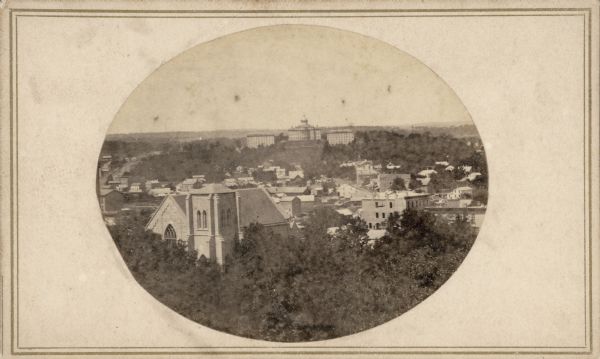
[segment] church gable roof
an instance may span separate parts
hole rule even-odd
[[[271,199],[268,193],[264,189],[259,188],[239,189],[238,191],[240,198],[240,227],[245,227],[252,223],[257,222],[267,226],[275,224],[287,223],[285,218]]]
[[[147,224],[145,228],[148,229],[152,228],[155,224],[158,218],[164,211],[165,206],[169,203],[174,203],[176,208],[180,209],[180,215],[185,216],[187,215],[186,206],[185,202],[187,195],[183,194],[184,195],[169,195],[165,196],[159,207],[155,210]]]
[[[190,193],[199,194],[203,194],[224,193],[232,193],[236,191],[234,191],[220,183],[211,183],[207,184],[201,188]]]
[[[186,195],[173,195],[171,196],[178,206],[182,209],[183,213],[186,213],[186,205],[185,203]]]

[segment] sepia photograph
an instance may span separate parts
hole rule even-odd
[[[78,357],[135,358],[442,358],[598,358],[600,347],[600,260],[600,146],[600,3],[593,0],[460,0],[181,1],[83,0],[0,0],[0,358]]]
[[[97,194],[103,217],[116,246],[136,281],[155,298],[179,314],[202,325],[237,336],[279,342],[303,342],[330,339],[352,334],[383,324],[410,310],[442,286],[466,258],[484,221],[488,197],[488,174],[484,146],[467,108],[448,85],[418,59],[386,43],[357,33],[322,26],[278,25],[250,29],[196,45],[164,63],[139,84],[122,105],[111,124],[98,159]]]

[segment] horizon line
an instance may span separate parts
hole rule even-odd
[[[416,127],[437,127],[442,128],[447,127],[451,127],[459,125],[475,125],[473,121],[461,121],[457,122],[434,122],[417,124],[403,125],[383,125],[361,124],[348,125],[330,126],[325,126],[313,125],[319,129],[334,128],[372,127],[386,127],[410,129]],[[149,135],[154,134],[177,133],[221,132],[234,131],[266,131],[270,132],[283,131],[288,131],[289,128],[243,128],[229,128],[227,129],[199,130],[176,130],[137,132],[123,132],[107,133],[106,136],[113,135],[134,135],[138,134]]]

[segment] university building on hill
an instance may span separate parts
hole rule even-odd
[[[189,250],[196,250],[199,256],[203,256],[218,263],[223,264],[228,255],[232,253],[235,241],[243,240],[243,230],[252,223],[260,223],[277,234],[284,236],[288,235],[289,227],[288,223],[267,192],[261,188],[255,188],[232,190],[220,184],[208,184],[203,187],[186,194],[167,195],[147,224],[146,229],[161,235],[164,240],[175,241],[181,241],[187,244]]]
[[[257,148],[260,146],[267,147],[275,144],[275,135],[269,134],[251,134],[246,136],[246,146],[250,148]]]
[[[300,125],[292,127],[287,131],[288,135],[288,140],[291,146],[297,147],[301,147],[314,145],[320,141],[323,129],[309,124],[307,119],[302,119]],[[331,145],[350,144],[354,139],[354,132],[350,129],[329,130],[325,135],[328,142]],[[250,148],[257,148],[261,146],[267,147],[275,144],[275,135],[271,134],[248,134],[246,137],[246,146]]]
[[[330,145],[336,145],[343,144],[343,145],[351,143],[354,139],[354,134],[352,130],[336,130],[326,133],[326,137],[327,141]]]
[[[306,119],[301,120],[301,125],[293,127],[288,130],[288,141],[313,141],[321,139],[321,130],[317,127],[308,124],[308,120]]]

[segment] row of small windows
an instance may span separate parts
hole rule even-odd
[[[381,212],[381,218],[386,218],[386,214],[385,212]],[[375,216],[376,218],[380,218],[380,214],[379,212],[375,212]],[[389,212],[389,216],[391,217],[393,213],[396,213],[397,215],[397,212]]]
[[[380,203],[376,201],[375,203],[375,207],[377,208],[384,207],[385,205],[384,203]],[[393,202],[389,202],[389,208],[393,208]]]
[[[412,208],[421,207],[427,204],[427,201],[425,200],[416,200],[414,201],[408,201],[407,204],[408,208]],[[375,207],[378,208],[384,207],[386,205],[382,202],[375,202]],[[393,202],[389,202],[389,208],[393,208]]]
[[[407,207],[410,208],[414,208],[421,207],[427,204],[426,200],[417,200],[415,201],[410,201],[407,203]]]

